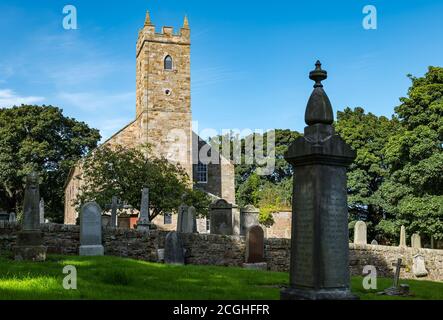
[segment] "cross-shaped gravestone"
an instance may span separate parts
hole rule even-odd
[[[401,268],[405,268],[406,267],[403,263],[402,265],[402,260],[400,257],[397,261],[397,263],[393,263],[392,265],[396,267],[396,270],[394,275],[394,279],[393,286],[394,288],[398,288],[399,286],[399,281]]]
[[[117,210],[120,209],[124,209],[125,207],[125,205],[119,201],[119,200],[115,195],[114,197],[113,195],[112,200],[110,205],[106,205],[105,208],[107,210],[111,209],[111,221],[110,226],[114,228],[118,226],[118,221]]]

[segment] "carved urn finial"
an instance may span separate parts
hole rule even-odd
[[[327,72],[321,68],[321,63],[317,59],[315,70],[311,71],[308,77],[315,82],[313,91],[307,105],[305,116],[305,121],[309,126],[317,124],[323,124],[332,125],[333,121],[333,112],[332,107],[330,101],[328,97],[323,89],[323,84],[320,82],[327,79]]]

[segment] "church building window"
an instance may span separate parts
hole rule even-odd
[[[167,55],[164,61],[164,69],[167,70],[172,70],[173,68],[173,62],[172,57],[168,55],[168,57]]]
[[[207,165],[200,162],[199,161],[197,168],[197,179],[198,183],[207,183],[208,181],[208,167]]]

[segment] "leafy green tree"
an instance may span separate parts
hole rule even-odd
[[[209,197],[201,191],[192,189],[189,182],[189,177],[182,168],[169,162],[164,158],[156,158],[150,154],[150,148],[146,146],[137,149],[118,146],[112,149],[106,146],[102,146],[92,152],[82,161],[83,179],[79,194],[75,200],[77,211],[84,202],[95,201],[101,206],[111,203],[112,197],[116,196],[134,208],[140,211],[141,193],[142,188],[149,188],[149,196],[151,213],[150,217],[151,221],[156,217],[167,212],[176,212],[183,201],[187,204],[195,207],[200,215],[206,215],[210,201]]]
[[[64,184],[70,169],[76,162],[90,150],[96,147],[100,137],[98,130],[89,128],[87,124],[64,116],[61,109],[51,106],[22,105],[18,107],[0,109],[0,208],[7,211],[21,212],[24,192],[24,179],[31,171],[35,170],[41,178],[40,193],[45,200],[45,214],[55,222],[63,222]]]
[[[405,225],[409,234],[418,232],[425,236],[432,236],[436,239],[443,239],[443,154],[442,150],[443,142],[443,67],[430,67],[424,77],[417,78],[409,76],[413,84],[408,91],[408,97],[400,98],[401,104],[395,109],[403,128],[390,138],[385,148],[385,155],[390,171],[390,177],[381,187],[378,194],[387,213],[387,222],[379,225],[380,230],[398,232],[401,224]]]
[[[337,112],[337,121],[335,124],[336,132],[357,152],[357,157],[349,169],[348,176],[348,201],[351,225],[358,220],[366,220],[368,227],[368,235],[373,238],[376,232],[374,227],[384,218],[384,211],[377,192],[389,174],[388,166],[385,160],[384,149],[390,136],[396,133],[399,127],[399,123],[396,118],[390,119],[383,116],[379,117],[371,113],[365,113],[363,108],[358,107],[353,109],[349,108],[345,108],[342,112]]]

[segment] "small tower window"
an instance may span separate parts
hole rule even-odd
[[[173,68],[173,62],[172,57],[168,55],[168,57],[167,55],[164,61],[164,69],[167,70],[172,70]]]

